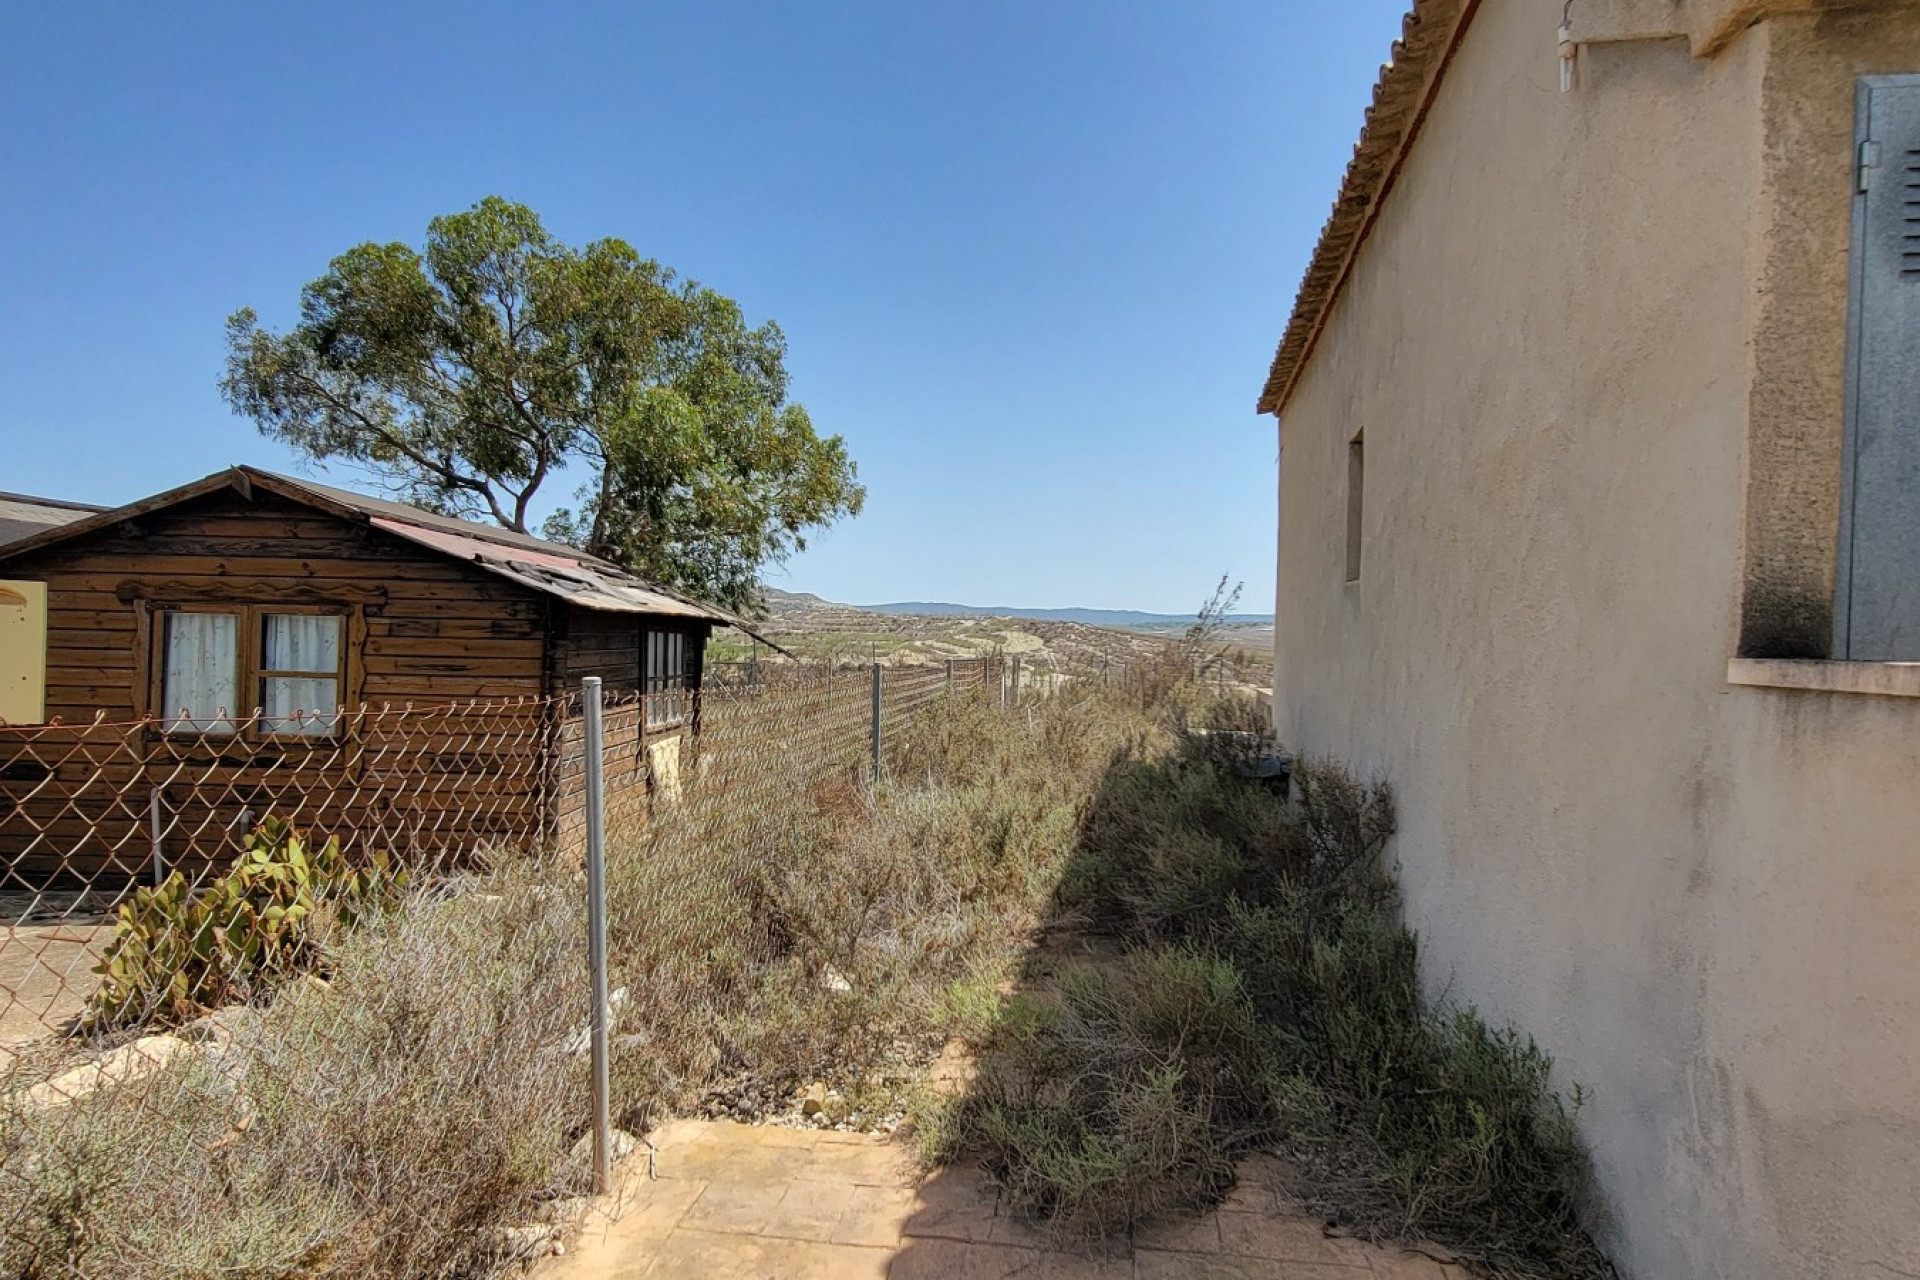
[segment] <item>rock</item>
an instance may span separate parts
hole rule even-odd
[[[537,1218],[539,1222],[559,1226],[579,1221],[589,1212],[595,1202],[591,1196],[569,1196],[546,1201],[537,1208]]]
[[[543,1224],[505,1227],[501,1229],[503,1248],[510,1257],[518,1259],[532,1259],[550,1253],[558,1242],[555,1227]]]
[[[233,1005],[202,1016],[185,1025],[178,1033],[179,1038],[194,1043],[226,1049],[238,1039],[250,1036],[259,1024],[259,1011],[251,1006]]]
[[[574,1028],[564,1043],[565,1051],[576,1057],[585,1057],[591,1052],[592,1042],[591,1018]],[[621,1013],[631,1000],[631,991],[623,987],[609,993],[608,1039],[611,1045],[615,1040],[614,1033],[619,1024]]]
[[[824,972],[822,982],[826,989],[839,993],[850,992],[852,988],[850,982],[836,971],[832,966],[828,966]]]
[[[616,1128],[611,1131],[609,1151],[610,1162],[617,1163],[631,1155],[640,1142],[632,1133]],[[592,1133],[587,1133],[577,1140],[571,1149],[570,1158],[583,1165],[590,1164],[592,1157]]]
[[[39,1109],[53,1109],[83,1100],[103,1088],[124,1085],[156,1074],[180,1054],[191,1048],[187,1042],[176,1036],[144,1036],[110,1051],[95,1061],[73,1069],[29,1089],[25,1093],[26,1105]]]
[[[801,1115],[809,1117],[820,1116],[826,1109],[830,1095],[825,1082],[815,1082],[806,1089],[801,1105]]]

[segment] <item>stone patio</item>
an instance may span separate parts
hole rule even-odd
[[[1061,1247],[1003,1213],[996,1186],[978,1169],[954,1166],[921,1181],[906,1153],[885,1139],[861,1135],[680,1120],[654,1133],[654,1178],[644,1149],[622,1165],[618,1193],[588,1218],[568,1253],[545,1261],[535,1273],[544,1280],[626,1280],[709,1277],[824,1280],[1032,1277],[1036,1280],[1171,1280],[1188,1277],[1277,1280],[1469,1280],[1466,1270],[1430,1257],[1326,1235],[1317,1222],[1285,1211],[1276,1165],[1256,1160],[1243,1167],[1240,1184],[1220,1210],[1137,1233],[1129,1243],[1090,1253]]]

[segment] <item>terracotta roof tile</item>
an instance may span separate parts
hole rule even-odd
[[[1258,413],[1278,413],[1287,400],[1356,255],[1416,133],[1446,65],[1480,0],[1414,0],[1388,63],[1381,70],[1354,154],[1295,299],[1293,311],[1257,405]]]

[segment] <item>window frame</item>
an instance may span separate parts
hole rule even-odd
[[[687,724],[691,718],[691,683],[688,656],[690,636],[685,629],[644,625],[642,634],[640,675],[644,730],[648,731],[677,729]],[[654,659],[656,638],[669,655],[676,646],[679,654],[678,671],[669,669],[656,676]],[[657,709],[669,705],[673,710],[664,712]]]
[[[1364,446],[1364,429],[1354,432],[1347,445],[1346,528],[1344,583],[1350,586],[1360,583],[1363,565],[1365,453]]]
[[[148,692],[161,735],[170,738],[212,738],[268,743],[328,744],[343,739],[352,692],[349,682],[355,611],[351,606],[323,603],[266,603],[207,599],[172,602],[155,602],[150,606],[157,622],[151,629],[152,656]],[[167,727],[175,712],[166,706],[165,692],[168,657],[168,614],[211,614],[237,617],[235,684],[238,706],[227,708],[230,731],[222,733],[204,729],[178,729]],[[338,617],[340,626],[337,663],[333,672],[267,668],[264,650],[267,616]],[[326,732],[312,733],[266,730],[265,704],[266,681],[271,678],[333,679],[340,713]]]

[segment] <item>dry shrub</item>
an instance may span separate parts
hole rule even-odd
[[[1018,1033],[999,1037],[971,1102],[969,1124],[994,1155],[996,1172],[1017,1208],[1067,1235],[1094,1237],[1119,1234],[1153,1213],[1202,1205],[1231,1185],[1233,1143],[1221,1135],[1237,1132],[1258,1103],[1251,1094],[1261,1035],[1233,967],[1194,949],[1168,948],[1135,950],[1113,965],[1076,964],[1059,973],[1048,998],[1022,999],[1009,1016]]]
[[[499,1224],[528,1220],[540,1200],[578,1188],[581,1173],[568,1148],[583,1118],[585,1069],[573,1034],[585,1001],[583,923],[579,891],[552,865],[524,864],[490,876],[459,896],[415,894],[394,915],[342,940],[331,957],[332,983],[295,983],[265,1008],[226,1010],[213,1033],[148,1078],[48,1111],[13,1103],[0,1113],[0,1272],[26,1276],[144,1277],[158,1275],[444,1276],[484,1272],[500,1260]]]
[[[391,914],[327,938],[318,966],[331,983],[299,979],[217,1016],[220,1031],[141,1080],[50,1111],[0,1104],[0,1273],[28,1276],[272,1275],[436,1277],[490,1274],[509,1264],[499,1227],[536,1219],[545,1200],[581,1191],[586,1169],[574,1152],[586,1120],[584,886],[575,863],[524,857],[458,885],[408,893]],[[1166,739],[1136,709],[1070,687],[1007,713],[974,698],[939,699],[890,736],[887,776],[873,793],[857,775],[862,735],[845,730],[849,702],[772,723],[752,703],[714,720],[688,770],[682,802],[617,816],[608,834],[616,1112],[630,1128],[719,1096],[773,1110],[801,1083],[825,1077],[853,1096],[896,1088],[903,1068],[930,1055],[953,1028],[983,1026],[998,1003],[995,993],[1074,855],[1087,802],[1112,763]]]
[[[1380,857],[1394,824],[1390,795],[1321,761],[1301,766],[1290,805],[1217,758],[1207,736],[1184,732],[1181,751],[1116,762],[1088,810],[1079,854],[1062,881],[1063,904],[1126,949],[1119,963],[1043,979],[1003,1011],[979,1088],[956,1114],[937,1118],[944,1154],[975,1143],[1019,1205],[1040,1222],[1068,1233],[1113,1233],[1166,1208],[1206,1205],[1228,1185],[1234,1159],[1255,1149],[1279,1150],[1301,1166],[1316,1207],[1377,1238],[1432,1238],[1507,1274],[1545,1278],[1611,1274],[1591,1240],[1589,1170],[1568,1103],[1553,1088],[1550,1059],[1521,1034],[1490,1028],[1471,1010],[1422,1002],[1416,940],[1402,922],[1396,887]],[[1177,726],[1193,724],[1192,708],[1176,698],[1166,709]]]
[[[616,983],[633,991],[615,1056],[617,1102],[631,1119],[708,1104],[745,1116],[777,1110],[805,1083],[824,1078],[848,1093],[871,1093],[875,1076],[892,1077],[900,1087],[874,1105],[896,1107],[904,1102],[904,1069],[932,1055],[962,1017],[953,994],[993,982],[1010,968],[1074,853],[1081,813],[1106,767],[1151,727],[1099,697],[1047,697],[1009,714],[978,698],[939,698],[889,739],[886,776],[876,790],[859,777],[855,758],[825,769],[803,755],[756,748],[749,768],[694,771],[686,798],[611,841],[609,896]]]

